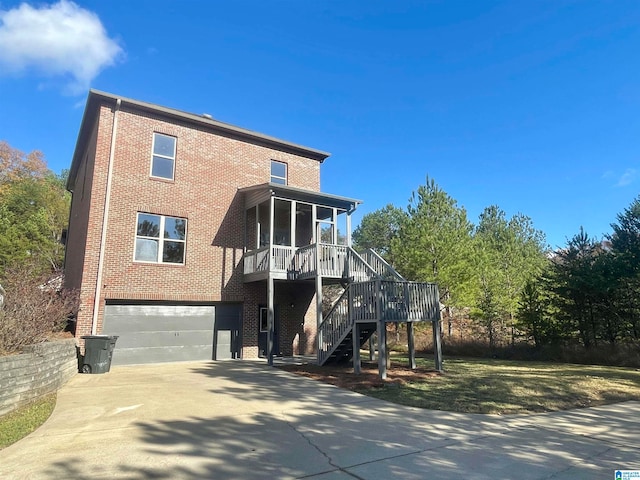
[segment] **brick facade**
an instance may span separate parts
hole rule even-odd
[[[168,302],[243,303],[243,357],[257,356],[258,305],[266,301],[265,282],[244,283],[241,260],[245,246],[244,201],[237,189],[269,182],[271,159],[288,165],[288,185],[312,191],[320,191],[320,160],[312,154],[305,156],[303,147],[294,148],[284,141],[281,149],[275,142],[229,132],[207,121],[167,114],[165,110],[123,100],[118,110],[113,97],[92,92],[85,114],[71,172],[69,186],[73,194],[66,260],[67,286],[81,289],[81,307],[78,315],[76,337],[91,334],[96,293],[99,289],[98,313],[95,331],[101,333],[105,300],[159,300]],[[142,263],[134,261],[137,211],[187,218],[187,239],[184,265]],[[276,290],[276,303],[284,305],[282,350],[284,354],[312,352],[315,327],[315,309],[314,290],[307,285],[284,285]],[[175,175],[172,181],[151,178],[150,171],[154,131],[176,137]],[[99,281],[101,245],[103,258]]]

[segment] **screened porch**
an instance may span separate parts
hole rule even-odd
[[[351,244],[351,215],[360,201],[352,199],[269,183],[240,190],[245,194],[245,235],[244,276],[245,282],[264,280],[270,272],[275,279],[288,279],[293,280],[313,278],[319,275],[325,277],[340,278],[349,272],[349,248]]]

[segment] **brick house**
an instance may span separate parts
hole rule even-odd
[[[205,114],[197,115],[93,90],[89,93],[66,188],[73,193],[67,241],[65,286],[80,290],[80,307],[76,327],[76,338],[91,334],[118,334],[114,364],[216,359],[319,353],[329,335],[321,333],[323,284],[340,283],[345,287],[356,280],[385,281],[383,271],[391,271],[372,251],[368,261],[351,250],[351,215],[360,201],[320,192],[320,165],[330,154],[220,122]],[[360,331],[367,337],[375,328],[370,315]],[[433,301],[427,314],[413,320],[433,319]],[[365,305],[363,292],[355,303]]]

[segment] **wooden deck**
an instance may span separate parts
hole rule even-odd
[[[375,279],[368,281],[349,284],[342,295],[320,325],[318,331],[320,348],[318,354],[318,361],[320,365],[326,362],[333,352],[347,337],[356,323],[367,324],[384,324],[390,322],[411,322],[434,321],[439,320],[440,313],[438,289],[435,284]]]
[[[244,254],[244,282],[264,280],[316,280],[319,284],[317,292],[321,299],[322,279],[339,279],[347,287],[318,327],[317,336],[317,353],[319,366],[332,359],[346,360],[359,351],[359,341],[368,338],[374,331],[385,332],[384,325],[389,322],[439,322],[440,314],[439,297],[437,284],[408,282],[381,257],[371,250],[360,254],[348,246],[325,244],[314,244],[303,247],[275,246],[261,248]],[[381,377],[385,378],[386,373],[380,363]],[[359,370],[359,358],[354,358],[354,364]],[[321,306],[318,306],[318,318],[322,317]],[[441,363],[436,359],[436,368],[441,369]],[[383,339],[383,344],[378,348],[385,348]]]

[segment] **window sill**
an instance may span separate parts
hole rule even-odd
[[[139,265],[155,265],[160,266],[181,267],[185,267],[187,263],[179,263],[159,262],[145,261],[135,260],[134,258],[133,263]]]
[[[169,179],[161,177],[156,177],[150,176],[149,179],[153,181],[157,181],[163,183],[171,184],[175,184],[175,179]]]

